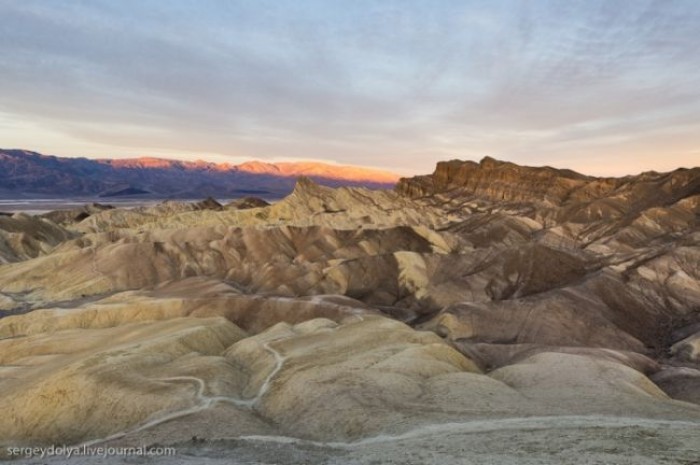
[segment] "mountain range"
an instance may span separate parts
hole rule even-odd
[[[392,173],[354,166],[344,166],[313,162],[292,162],[270,163],[252,161],[236,165],[225,163],[220,164],[202,161],[182,161],[148,157],[128,159],[96,159],[56,157],[23,150],[0,150],[0,197],[13,197],[33,195],[62,197],[66,196],[109,197],[131,195],[149,196],[159,198],[238,197],[251,194],[271,198],[278,198],[290,193],[298,177],[306,176],[321,184],[329,186],[361,186],[375,188],[391,188],[400,177]]]

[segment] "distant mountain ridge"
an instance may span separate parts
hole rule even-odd
[[[37,194],[53,196],[111,196],[122,193],[141,192],[151,196],[181,198],[211,196],[224,197],[235,197],[250,194],[274,197],[281,197],[291,192],[298,177],[308,177],[321,184],[333,187],[346,186],[362,186],[372,188],[392,188],[400,176],[388,172],[360,167],[334,165],[316,162],[293,162],[271,163],[252,161],[237,165],[202,161],[184,161],[160,158],[146,157],[127,159],[94,159],[57,157],[24,150],[0,150],[0,194],[7,197]]]

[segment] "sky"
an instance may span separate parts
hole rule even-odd
[[[275,161],[305,159],[383,168],[404,174],[431,173],[437,161],[451,159],[479,160],[486,155],[527,165],[564,167],[595,175],[619,175],[700,165],[700,0],[593,0],[375,1],[292,0],[89,0],[0,0],[0,148],[23,148],[53,155],[121,158],[147,156],[235,163],[252,159]]]

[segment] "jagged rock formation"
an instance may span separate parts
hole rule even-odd
[[[106,209],[58,226],[49,220],[18,215],[0,219],[2,235],[23,228],[32,233],[33,247],[6,246],[0,281],[0,388],[5,394],[0,407],[11,415],[0,418],[0,438],[11,444],[99,441],[109,444],[182,443],[190,438],[293,437],[313,441],[320,449],[344,441],[401,441],[434,431],[463,431],[498,422],[524,428],[521,418],[534,416],[536,428],[567,428],[582,434],[590,421],[611,433],[642,423],[657,436],[668,427],[692,457],[700,419],[700,168],[600,180],[561,169],[522,167],[485,158],[481,163],[453,161],[439,165],[434,175],[402,180],[394,191],[324,187],[302,178],[288,198],[271,205],[253,201],[226,208],[212,199],[195,205],[172,202],[132,210]],[[78,403],[81,392],[94,393],[88,402]]]

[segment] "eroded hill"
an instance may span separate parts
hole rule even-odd
[[[0,386],[2,390],[0,436],[5,444],[95,443],[108,444],[182,444],[194,436],[227,442],[249,437],[302,439],[321,448],[366,441],[402,441],[433,434],[448,437],[480,424],[583,430],[596,423],[611,434],[642,423],[652,431],[680,431],[678,450],[692,457],[700,435],[700,168],[603,180],[553,168],[528,168],[487,158],[480,162],[441,162],[433,175],[402,180],[394,191],[322,187],[306,179],[299,182],[291,195],[274,205],[251,202],[244,207],[168,203],[140,209],[95,209],[86,217],[53,214],[64,223],[18,215],[0,219],[0,310]]]

